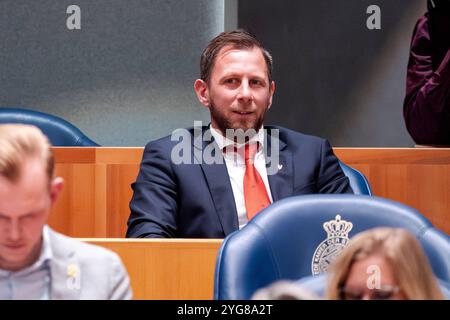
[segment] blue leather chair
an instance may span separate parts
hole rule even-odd
[[[31,124],[37,126],[49,139],[53,146],[100,146],[85,135],[75,126],[63,119],[52,115],[27,109],[15,108],[0,108],[0,123],[16,123]]]
[[[339,162],[340,165],[345,175],[349,178],[350,184],[355,194],[366,195],[372,195],[371,189],[367,179],[361,172],[341,162]]]
[[[399,227],[407,229],[418,238],[430,260],[435,275],[443,281],[450,282],[450,238],[436,229],[416,210],[400,203],[381,198],[362,195],[307,195],[287,198],[272,204],[260,213],[241,230],[230,234],[223,242],[218,254],[215,274],[214,299],[249,299],[256,290],[280,279],[295,280],[312,275],[319,262],[326,264],[327,254],[331,254],[341,244],[345,243],[345,231],[350,238],[361,231],[380,226]],[[337,214],[341,216],[341,225],[335,224],[327,225],[338,229],[345,225],[339,237],[335,235],[332,239],[328,238],[323,223],[338,220]],[[348,226],[348,222],[353,223],[350,231]],[[338,244],[332,246],[328,241]]]

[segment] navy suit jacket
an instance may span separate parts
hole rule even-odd
[[[222,238],[239,229],[237,211],[230,181],[225,162],[220,154],[222,164],[210,164],[200,161],[196,164],[174,164],[171,160],[172,150],[180,141],[174,141],[168,136],[146,144],[137,180],[132,185],[134,193],[130,203],[131,214],[128,221],[127,237],[218,238]],[[279,172],[268,176],[273,202],[290,196],[317,193],[352,193],[348,178],[344,174],[328,142],[320,138],[303,134],[280,127],[264,126],[268,133],[266,141],[268,153],[272,144],[271,133],[273,129],[279,129]],[[211,142],[203,141],[202,136],[207,127],[200,130],[189,129],[191,157],[198,160],[199,148],[205,149]],[[212,142],[217,148],[217,144]]]

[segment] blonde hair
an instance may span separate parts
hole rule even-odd
[[[345,284],[351,268],[354,262],[361,260],[373,254],[381,254],[388,262],[393,269],[398,285],[408,300],[429,300],[444,299],[427,258],[419,242],[414,236],[404,229],[383,227],[366,231],[359,234],[350,240],[349,244],[336,259],[330,267],[330,271],[327,290],[326,294],[327,298],[333,300],[340,299],[339,289]]]
[[[2,124],[0,127],[0,175],[12,182],[16,182],[20,177],[22,167],[24,160],[31,158],[29,157],[37,158],[41,161],[49,178],[49,186],[53,177],[54,171],[54,159],[53,154],[50,148],[51,144],[41,130],[34,126],[22,124]]]

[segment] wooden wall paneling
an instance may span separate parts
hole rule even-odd
[[[96,210],[95,203],[96,196],[95,191],[95,169],[93,164],[56,164],[56,174],[64,178],[65,184],[60,196],[53,209],[48,223],[58,231],[71,236],[78,237],[87,237],[98,236],[95,231],[95,214]]]
[[[94,233],[95,237],[107,237],[108,232],[107,227],[107,222],[109,214],[107,210],[107,204],[108,188],[109,182],[107,178],[107,165],[103,164],[94,164],[95,176],[94,203],[95,203],[94,222]],[[82,236],[86,237],[89,235],[84,235]]]
[[[107,190],[108,233],[106,237],[116,237],[120,238],[125,237],[127,226],[127,222],[130,212],[129,205],[132,195],[131,185],[136,179],[139,170],[139,166],[131,164],[114,164],[108,165],[107,176],[108,183]]]
[[[416,208],[421,212],[430,220],[432,224],[448,234],[450,234],[450,165],[435,164],[433,165],[414,165],[410,166],[410,180],[421,182],[413,185],[408,188],[408,199],[404,202]]]
[[[71,203],[72,199],[70,195],[70,189],[73,188],[72,169],[72,165],[68,164],[56,164],[56,175],[64,178],[64,187],[51,211],[49,218],[48,224],[58,231],[64,234],[70,234],[70,226],[72,218],[73,213],[71,209]]]
[[[404,149],[388,148],[384,149],[376,148],[335,148],[335,154],[345,163],[360,170],[368,179],[374,195],[398,201],[415,208],[425,216],[437,228],[450,235],[450,149],[437,149],[433,148],[425,149]]]
[[[83,239],[81,240],[105,247],[119,254],[130,276],[134,294],[134,299],[213,299],[213,292],[215,263],[222,240],[218,239],[192,240],[180,239]]]
[[[145,148],[139,147],[103,147],[99,148],[96,148],[96,163],[115,164],[132,164],[139,165],[141,161],[144,149]]]
[[[57,172],[65,178],[66,184],[62,194],[53,211],[49,224],[62,232],[71,236],[82,237],[124,237],[129,213],[129,202],[132,196],[131,183],[135,181],[142,156],[143,148],[54,148]],[[345,163],[361,171],[369,179],[374,195],[393,199],[414,207],[424,214],[437,228],[450,235],[450,203],[449,199],[450,183],[450,149],[366,148],[334,148],[336,155]]]

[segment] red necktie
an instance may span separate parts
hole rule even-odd
[[[246,143],[245,148],[245,161],[246,169],[244,177],[244,196],[247,215],[248,220],[252,219],[257,213],[266,207],[271,203],[264,183],[260,175],[254,165],[254,158],[258,148],[257,144],[247,145]]]

